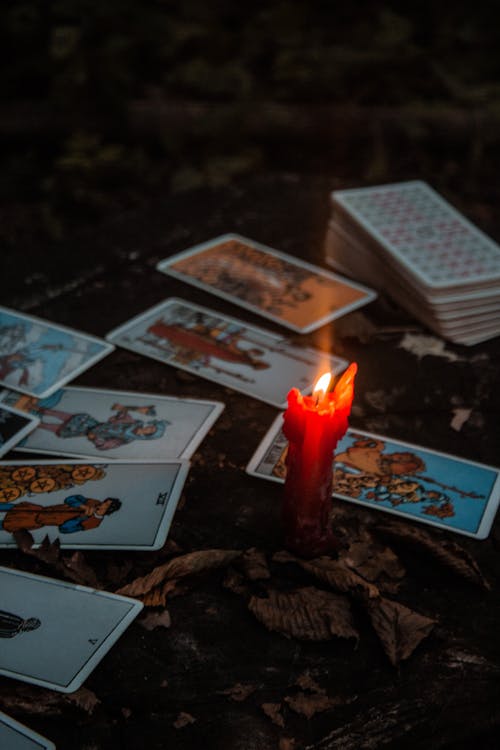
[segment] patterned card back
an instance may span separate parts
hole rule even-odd
[[[332,194],[333,204],[339,206],[379,242],[388,253],[426,286],[433,288],[488,283],[500,283],[500,247],[466,219],[424,182],[412,181],[376,187],[336,191]]]

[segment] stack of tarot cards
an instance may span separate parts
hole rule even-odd
[[[455,343],[466,345],[477,344],[500,334],[500,247],[464,217],[423,181],[411,181],[367,188],[343,190],[332,192],[332,217],[329,224],[325,250],[327,262],[337,269],[386,292],[420,321],[439,335]]]

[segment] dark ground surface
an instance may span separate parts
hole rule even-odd
[[[32,688],[23,702],[16,682],[0,680],[0,698],[5,710],[55,741],[58,748],[227,748],[244,750],[293,747],[281,738],[296,738],[295,748],[437,748],[496,747],[500,721],[497,700],[500,674],[498,522],[486,542],[453,537],[477,561],[493,588],[489,591],[445,570],[424,548],[415,550],[404,543],[394,546],[408,570],[396,600],[438,621],[434,631],[399,668],[392,667],[363,612],[355,611],[360,645],[339,638],[322,643],[308,643],[267,631],[249,612],[243,599],[223,587],[224,570],[210,573],[168,603],[172,627],[148,631],[135,622],[85,683],[100,701],[92,713],[58,699],[46,706],[46,690]],[[261,320],[156,272],[157,259],[225,231],[236,231],[321,264],[331,180],[321,175],[269,174],[243,179],[236,184],[153,199],[147,209],[124,214],[61,245],[54,257],[32,253],[29,266],[11,257],[17,269],[4,303],[100,336],[129,317],[173,293],[257,323]],[[335,353],[360,363],[352,425],[495,465],[498,461],[500,356],[498,339],[472,348],[445,346],[449,356],[416,355],[399,347],[405,332],[430,334],[383,296],[369,306],[332,324]],[[279,516],[281,487],[245,475],[245,466],[277,412],[272,407],[185,373],[119,349],[74,381],[86,385],[215,399],[225,402],[226,410],[198,450],[170,534],[184,552],[210,548],[263,550],[268,560],[282,546]],[[306,671],[331,696],[353,701],[305,718],[282,702],[297,692],[295,681]],[[162,559],[161,554],[86,553],[85,558],[99,575],[114,565],[131,564],[125,581],[145,573]],[[1,552],[0,564],[57,576],[51,568],[22,553]],[[314,585],[305,573],[273,563],[271,581],[283,586]],[[371,524],[384,516],[345,505],[346,523]],[[262,703],[282,704],[284,727],[275,726],[261,708]],[[472,408],[471,416],[459,432],[450,427],[454,407]],[[222,692],[240,683],[256,688],[245,700],[238,703]],[[321,347],[327,327],[297,340]],[[173,726],[182,711],[196,720],[179,730]],[[431,530],[430,535],[439,543],[447,535]]]
[[[174,294],[285,334],[283,329],[156,272],[157,260],[224,232],[234,231],[321,265],[332,189],[419,178],[427,181],[496,240],[500,241],[498,164],[500,153],[499,25],[493,22],[495,3],[422,3],[403,11],[396,2],[327,3],[321,2],[212,3],[111,0],[106,3],[5,1],[0,8],[0,159],[0,272],[3,304],[100,336],[137,313]],[[338,638],[314,644],[270,632],[248,611],[246,598],[223,587],[226,571],[217,569],[187,583],[185,593],[167,600],[172,626],[148,631],[136,621],[96,668],[76,703],[45,690],[0,678],[0,708],[55,742],[59,750],[151,749],[208,750],[446,750],[496,750],[500,731],[500,604],[499,521],[485,542],[429,530],[427,546],[410,544],[411,524],[399,521],[400,539],[389,542],[407,569],[399,591],[388,597],[437,621],[433,631],[398,668],[391,665],[362,607],[352,604],[360,643]],[[329,588],[293,566],[270,561],[281,547],[280,486],[247,476],[244,468],[277,413],[273,407],[127,351],[117,350],[74,382],[84,385],[213,399],[226,403],[223,414],[197,451],[170,534],[180,549],[147,554],[85,552],[85,559],[110,591],[148,571],[172,555],[213,548],[262,551],[271,567],[270,586]],[[384,295],[367,307],[296,341],[321,347],[332,340],[334,353],[360,364],[351,425],[493,465],[499,465],[500,338],[468,349],[426,340],[419,355],[400,346],[406,333],[431,334]],[[337,703],[307,718],[286,703],[301,691],[295,682],[306,673]],[[389,516],[338,502],[337,521],[350,535],[369,528],[384,542],[379,526]],[[0,564],[58,577],[56,569],[20,552],[2,551]],[[454,571],[435,558],[445,539],[457,542]],[[263,711],[262,704],[279,704],[284,725],[278,727]],[[456,408],[472,409],[460,431],[450,426]],[[237,702],[225,692],[240,683],[254,690]],[[195,719],[179,729],[174,725],[184,712]],[[471,571],[475,559],[491,588]],[[247,585],[264,597],[266,581]]]

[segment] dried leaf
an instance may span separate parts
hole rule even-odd
[[[176,720],[173,725],[176,729],[180,729],[190,724],[195,723],[196,719],[190,714],[186,712],[180,712]]]
[[[133,597],[140,598],[164,582],[218,568],[228,564],[241,555],[240,551],[232,550],[210,549],[190,553],[174,558],[166,563],[156,567],[147,575],[136,579],[130,583],[120,588],[116,593]]]
[[[379,589],[393,593],[397,591],[401,580],[405,574],[405,569],[395,554],[391,549],[376,542],[368,531],[364,529],[359,533],[359,537],[350,543],[348,549],[340,553],[340,558],[342,562],[369,582],[375,583]]]
[[[277,562],[294,562],[323,582],[336,589],[342,592],[358,592],[371,598],[379,596],[378,588],[374,585],[368,582],[351,569],[341,560],[335,560],[329,557],[325,556],[306,561],[296,557],[286,552],[280,552],[274,555],[273,560]]]
[[[178,592],[177,581],[175,580],[171,580],[159,585],[139,598],[141,599],[145,607],[165,607],[169,595],[172,596],[174,592]]]
[[[295,738],[282,737],[279,739],[278,750],[294,750],[295,748]]]
[[[280,703],[262,703],[261,707],[266,716],[268,716],[274,724],[282,728],[286,727],[282,714],[280,713],[281,705]]]
[[[87,563],[84,556],[81,551],[76,551],[68,557],[62,557],[61,560],[63,566],[62,571],[65,576],[78,583],[97,589],[101,587],[95,572]]]
[[[260,580],[269,579],[271,576],[264,553],[254,548],[252,548],[245,551],[240,560],[240,564],[246,577],[250,580]]]
[[[420,528],[406,524],[385,523],[376,527],[377,532],[392,539],[404,542],[406,547],[410,544],[431,554],[436,560],[459,576],[490,591],[491,586],[482,573],[477,563],[467,551],[459,544],[442,536],[438,536]]]
[[[246,595],[248,592],[248,588],[242,575],[236,571],[232,568],[229,568],[226,573],[223,583],[223,586],[231,591],[236,594],[241,595]]]
[[[94,692],[82,686],[80,689],[66,696],[69,702],[75,705],[90,715],[92,715],[95,709],[100,702]]]
[[[15,541],[22,552],[31,556],[52,567],[65,578],[77,583],[98,589],[102,587],[94,571],[87,563],[82,553],[78,550],[69,556],[63,556],[58,539],[51,543],[47,535],[37,549],[33,548],[34,540],[31,534],[24,529],[14,533]]]
[[[151,631],[158,627],[169,628],[171,625],[171,618],[168,610],[165,609],[161,612],[153,612],[148,614],[144,617],[138,620],[139,624],[147,630]]]
[[[335,636],[346,638],[358,638],[358,633],[354,627],[349,602],[345,597],[311,587],[306,587],[290,592],[281,592],[270,589],[268,598],[251,597],[248,606],[255,616],[270,630],[279,632],[287,636],[305,640],[317,641],[328,640]]]
[[[46,689],[39,688],[28,685],[15,685],[9,684],[0,688],[0,702],[3,709],[7,711],[11,710],[15,713],[28,715],[41,714],[48,716],[60,715],[70,705],[74,705],[91,716],[100,701],[92,691],[84,687],[71,694],[66,694]]]
[[[472,408],[454,408],[453,411],[453,417],[450,423],[450,427],[456,431],[459,432],[464,424],[468,421],[472,412]]]
[[[296,679],[295,685],[303,689],[319,695],[323,695],[326,694],[326,691],[318,685],[318,684],[311,676],[308,672],[305,672]]]
[[[221,691],[221,694],[226,695],[231,699],[237,702],[242,702],[253,693],[257,690],[257,686],[252,684],[247,684],[237,683],[231,687],[225,690]]]
[[[295,695],[285,697],[285,701],[293,711],[304,716],[309,719],[317,713],[325,711],[345,702],[342,698],[336,697],[331,698],[326,695],[320,694],[307,694],[303,692],[299,692]]]
[[[56,565],[60,557],[60,544],[58,539],[51,543],[46,535],[37,550],[33,548],[34,541],[33,536],[26,530],[22,529],[13,533],[14,538],[19,549],[24,553],[34,557],[47,564],[52,565]]]
[[[400,661],[408,658],[423,639],[428,636],[434,627],[435,621],[412,610],[405,606],[393,601],[381,597],[377,599],[366,599],[365,605],[373,626],[389,659],[394,666],[398,665]]]

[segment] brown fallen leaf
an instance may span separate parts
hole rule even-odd
[[[38,548],[33,548],[34,540],[31,534],[25,530],[21,530],[13,534],[18,547],[22,552],[35,558],[53,568],[65,578],[77,583],[98,589],[102,587],[94,571],[87,563],[83,554],[79,550],[68,556],[62,554],[59,539],[51,543],[46,535]]]
[[[296,557],[285,551],[277,552],[272,559],[277,562],[294,562],[323,582],[336,589],[344,593],[357,591],[372,598],[379,596],[379,591],[377,587],[364,579],[348,567],[344,561],[340,560],[336,560],[326,556],[321,557],[311,560],[305,560]]]
[[[239,562],[239,564],[243,571],[246,578],[253,581],[269,579],[271,576],[264,553],[254,548],[250,548],[244,552]]]
[[[403,542],[406,546],[411,545],[417,548],[423,549],[430,554],[441,564],[459,576],[487,590],[491,590],[491,586],[475,561],[465,548],[455,542],[435,533],[433,534],[423,529],[408,524],[387,522],[376,526],[376,531],[386,537]]]
[[[423,639],[429,635],[435,625],[435,621],[410,609],[403,605],[388,599],[381,597],[377,599],[365,599],[365,606],[373,626],[391,663],[395,666],[410,656]]]
[[[195,723],[196,719],[190,714],[186,712],[180,712],[176,720],[173,725],[176,729],[180,729],[188,725]]]
[[[282,728],[286,727],[282,714],[280,713],[281,705],[280,703],[262,703],[261,707],[265,715],[269,717],[274,724]]]
[[[158,627],[169,628],[171,625],[171,618],[168,610],[165,609],[160,612],[151,612],[144,617],[138,620],[138,623],[147,630],[151,631]]]
[[[34,540],[29,531],[22,529],[13,533],[14,539],[19,549],[24,553],[36,558],[49,565],[56,565],[59,560],[61,552],[59,538],[51,543],[46,535],[37,550],[33,548]]]
[[[95,709],[100,702],[94,692],[84,687],[83,687],[73,693],[67,695],[68,701],[84,711],[91,716]]]
[[[210,549],[192,552],[172,559],[166,563],[156,567],[149,573],[118,589],[116,593],[133,597],[140,598],[165,582],[200,573],[227,565],[241,555],[241,551],[233,550]]]
[[[241,702],[245,700],[253,693],[257,690],[257,686],[252,684],[247,684],[237,683],[231,687],[222,691],[220,691],[222,695],[226,695],[232,700],[237,702]]]
[[[319,685],[312,677],[309,672],[304,672],[299,676],[295,682],[295,685],[303,689],[319,695],[325,695],[326,691],[322,688]]]
[[[343,562],[324,557],[309,561],[302,560],[293,556],[286,552],[280,552],[272,558],[279,562],[295,562],[321,580],[343,591],[347,591],[367,610],[373,626],[391,662],[396,665],[402,660],[408,658],[416,647],[432,630],[435,621],[419,614],[404,606],[380,596],[377,586],[366,581],[348,568]]]
[[[93,569],[88,565],[82,552],[77,550],[69,556],[62,556],[61,560],[63,565],[62,572],[64,572],[65,576],[78,583],[86,585],[97,589],[102,587]]]
[[[179,587],[176,579],[171,581],[167,581],[155,587],[150,591],[140,597],[145,607],[165,607],[167,602],[167,598],[171,598],[175,594],[177,594],[184,590]]]
[[[285,697],[285,701],[293,711],[310,719],[317,713],[325,711],[346,702],[342,698],[336,697],[331,698],[326,695],[320,694],[312,694],[299,691],[296,695]]]
[[[278,746],[278,750],[295,750],[295,739],[293,738],[285,737],[281,737],[279,740]]]
[[[375,541],[372,535],[365,529],[361,529],[354,540],[350,542],[348,548],[340,552],[339,557],[344,564],[368,581],[376,584],[379,589],[392,593],[397,593],[401,579],[405,576],[405,569],[396,555],[390,548]]]
[[[223,586],[234,593],[240,595],[248,595],[248,589],[247,585],[243,576],[231,567],[229,567],[224,578]]]
[[[270,630],[303,640],[319,641],[330,640],[333,636],[358,639],[358,633],[354,626],[349,602],[345,597],[311,587],[306,587],[290,592],[281,592],[271,589],[268,593],[268,598],[251,597],[248,606],[251,612]]]
[[[70,694],[66,694],[46,689],[39,688],[28,685],[9,685],[0,687],[0,703],[5,711],[11,710],[15,713],[28,715],[41,714],[48,716],[60,715],[69,705],[73,705],[91,716],[100,702],[95,693],[84,687]]]

